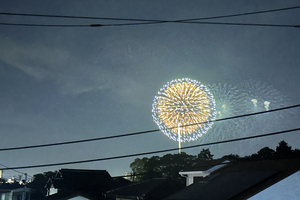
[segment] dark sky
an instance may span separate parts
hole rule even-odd
[[[299,104],[300,45],[299,28],[287,27],[240,26],[178,23],[164,23],[147,25],[95,27],[54,27],[10,26],[0,25],[0,106],[1,148],[60,142],[108,136],[157,129],[157,125],[152,120],[152,102],[159,89],[169,81],[185,77],[193,79],[210,86],[219,85],[215,94],[217,103],[223,99],[234,114],[251,112],[251,99],[257,99],[262,112],[262,101],[270,101],[270,109]],[[11,0],[0,2],[0,12],[123,18],[171,20],[207,17],[299,6],[299,2],[295,0],[239,1],[210,0],[204,1],[113,1],[69,0],[61,1],[31,1]],[[12,167],[93,159],[166,149],[177,147],[177,143],[159,132],[149,134],[85,143],[52,147],[0,152],[0,164]],[[202,139],[182,145],[187,146],[206,142],[298,128],[299,124],[298,116],[299,108],[283,112],[271,113],[266,117],[238,120],[213,127]],[[274,149],[280,140],[284,140],[294,148],[300,148],[298,132],[293,132],[276,136],[237,143],[231,143],[209,147],[216,158],[229,154],[249,155],[266,146]],[[300,13],[298,9],[277,12],[210,20],[205,21],[218,22],[272,24],[300,24]],[[130,170],[129,165],[135,158],[112,160],[82,164],[18,170],[31,175],[41,172],[65,168],[106,169],[112,176],[123,175]],[[0,15],[0,22],[11,23],[54,24],[96,24],[127,23],[131,21],[118,21],[50,18]],[[5,178],[18,174],[14,171],[9,170],[4,172]],[[199,154],[200,148],[185,151],[191,154]],[[239,100],[239,94],[247,94],[250,99]],[[229,92],[226,97],[224,90]]]

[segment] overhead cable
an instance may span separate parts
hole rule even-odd
[[[70,141],[54,143],[43,144],[15,147],[1,148],[0,151],[5,151],[16,150],[27,149],[45,147],[63,145],[88,142],[103,140],[112,139],[117,138],[130,136],[139,135],[155,132],[160,131],[160,129],[154,129],[152,130],[142,131],[138,132],[128,133],[117,135],[109,136],[94,138],[79,140]],[[217,122],[222,121],[239,118],[268,113],[284,110],[293,108],[300,107],[300,104],[296,104],[298,105],[293,105],[291,106],[278,108],[265,111],[258,112],[235,116],[208,121],[200,123],[185,125],[179,127],[183,127],[197,125],[212,122]],[[178,127],[173,127],[176,128]]]
[[[128,18],[119,18],[103,17],[83,16],[60,15],[41,14],[29,13],[20,13],[4,12],[0,12],[0,15],[18,16],[37,17],[58,18],[79,19],[85,19],[100,20],[104,20],[125,21],[144,21],[161,23],[170,22],[179,22],[190,21],[201,20],[218,19],[223,18],[234,17],[250,15],[267,13],[274,12],[289,10],[296,9],[300,8],[300,6],[294,6],[292,7],[288,7],[276,9],[272,9],[259,11],[240,13],[227,15],[214,16],[210,17],[194,18],[178,20],[173,20],[169,21],[163,20],[148,19]]]
[[[56,166],[67,165],[78,164],[95,162],[111,160],[126,158],[133,157],[148,155],[153,154],[164,153],[172,151],[177,151],[180,149],[178,148],[172,148],[170,149],[160,150],[141,153],[123,155],[119,156],[110,157],[93,159],[85,160],[74,161],[57,163],[47,164],[33,165],[14,167],[4,168],[0,168],[0,170],[8,170],[23,169],[34,168],[51,167]],[[233,142],[246,140],[251,139],[264,137],[277,135],[292,132],[299,131],[300,129],[300,128],[296,128],[294,129],[286,130],[282,131],[264,134],[245,137],[233,139],[214,142],[207,143],[203,144],[194,145],[186,147],[181,147],[181,149],[188,149],[195,148],[203,146],[214,145]]]
[[[292,7],[287,7],[283,8],[266,10],[242,13],[226,15],[208,17],[196,18],[185,19],[175,20],[165,20],[147,19],[125,18],[117,18],[101,17],[81,16],[59,15],[36,14],[28,13],[18,13],[4,12],[0,12],[0,15],[21,16],[34,17],[63,18],[84,19],[103,20],[126,21],[134,21],[139,23],[130,23],[108,24],[44,24],[22,23],[8,23],[2,22],[0,25],[15,26],[21,26],[44,27],[91,27],[114,26],[122,26],[141,25],[145,25],[163,23],[193,23],[200,24],[223,25],[228,25],[257,26],[280,27],[294,27],[298,28],[300,25],[296,25],[274,24],[266,24],[244,23],[240,23],[206,22],[199,22],[199,20],[203,20],[218,19],[225,18],[242,16],[267,13],[296,9],[300,8],[300,6],[294,6]]]
[[[139,23],[129,23],[109,24],[41,24],[21,23],[0,23],[0,25],[13,26],[17,26],[38,27],[55,27],[60,28],[58,27],[73,28],[94,27],[108,27],[127,26],[148,25],[153,24],[157,24],[157,22],[141,22]],[[246,26],[267,27],[276,27],[295,28],[299,28],[300,26],[300,25],[278,24],[266,24],[246,23],[238,23],[220,22],[216,22],[190,21],[186,21],[184,22],[179,22],[182,23],[186,23],[212,25],[227,25],[242,26]],[[174,21],[165,21],[165,23],[174,23]]]
[[[33,176],[26,174],[28,173],[24,173],[20,171],[13,169],[11,170],[14,171],[20,174],[22,174],[26,176],[32,177]],[[6,168],[10,168],[9,167],[0,163],[0,165]]]

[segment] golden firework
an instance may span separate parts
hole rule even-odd
[[[161,131],[172,139],[181,142],[194,140],[206,133],[211,126],[216,115],[215,108],[215,103],[212,95],[205,86],[194,80],[186,79],[178,79],[170,82],[161,89],[158,96],[155,97],[152,107],[154,121],[159,127]]]

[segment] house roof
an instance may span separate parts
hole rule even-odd
[[[172,193],[184,187],[185,186],[176,181],[169,179],[159,178],[156,178],[152,179],[136,183],[123,187],[119,188],[106,192],[106,195],[110,197],[121,197],[126,198],[124,197],[131,198],[139,198],[143,197],[145,199],[154,199],[158,200],[163,198]]]
[[[114,181],[113,188],[118,188],[132,184],[132,182],[122,177],[113,177],[113,183]]]
[[[112,178],[106,170],[96,170],[74,169],[60,169],[56,175],[49,180],[46,186],[47,188],[51,188],[52,183],[54,188],[58,189],[58,193],[48,196],[46,199],[50,200],[51,199],[63,200],[77,198],[80,196],[85,199],[102,199],[103,193],[108,190],[130,184],[131,182],[123,178],[119,177]]]
[[[284,160],[251,161],[237,162],[231,163],[220,169],[211,173],[209,177],[202,178],[197,182],[183,189],[167,198],[165,200],[186,200],[201,199],[208,200],[229,199],[233,200],[242,199],[246,199],[263,190],[299,170],[300,170],[300,159],[286,159]]]
[[[184,169],[183,171],[205,171],[211,168],[224,162],[228,161],[228,159],[224,158],[219,158],[221,159],[208,160],[202,161],[197,163],[191,167],[189,168]]]
[[[92,197],[84,193],[78,192],[68,191],[67,193],[66,191],[64,192],[58,193],[45,197],[44,200],[68,200],[72,199],[76,197],[80,197],[87,200],[95,200],[99,198]]]
[[[51,178],[54,188],[61,189],[79,191],[96,190],[101,191],[105,191],[111,188],[113,184],[113,180],[112,178],[106,170],[93,170],[73,169],[60,169],[56,175],[55,177]]]
[[[21,185],[17,183],[12,184],[8,183],[4,183],[0,184],[0,192],[3,191],[12,191],[10,190],[26,187],[23,185]]]

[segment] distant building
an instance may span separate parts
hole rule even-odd
[[[34,190],[26,186],[18,184],[13,184],[5,183],[0,185],[0,200],[30,200],[31,198],[31,194],[32,194]]]

